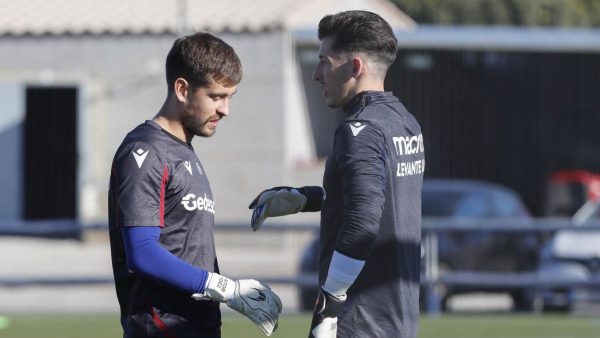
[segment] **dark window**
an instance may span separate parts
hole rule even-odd
[[[77,90],[73,87],[29,87],[26,91],[26,114],[23,141],[24,194],[23,213],[24,219],[54,219],[61,218],[74,219],[76,215],[76,169],[77,149],[76,140],[77,112]]]

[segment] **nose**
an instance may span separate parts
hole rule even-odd
[[[229,108],[229,99],[227,98],[222,100],[221,101],[217,108],[216,112],[222,117],[228,116],[230,111]]]
[[[322,65],[319,61],[315,67],[313,71],[312,77],[314,81],[321,81],[322,77]]]

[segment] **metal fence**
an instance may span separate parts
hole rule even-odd
[[[531,221],[499,220],[458,220],[424,218],[422,228],[422,243],[423,261],[421,283],[424,291],[425,311],[434,314],[441,311],[442,295],[440,291],[443,287],[474,287],[493,288],[498,287],[530,290],[533,292],[547,288],[574,288],[591,289],[600,288],[600,278],[594,277],[584,280],[541,275],[535,271],[512,272],[458,271],[441,271],[439,264],[438,238],[442,234],[479,232],[506,233],[543,233],[547,237],[553,236],[556,232],[566,230],[580,232],[596,232],[600,235],[600,222],[595,222],[577,227],[571,220],[546,218],[536,219]],[[114,282],[112,276],[81,276],[77,277],[47,276],[42,278],[0,277],[0,287],[15,288],[38,286],[94,285],[110,284]],[[292,276],[269,277],[260,279],[269,284],[289,284],[297,286],[316,286],[317,282],[316,274],[299,274]],[[299,225],[265,225],[260,232],[274,232],[288,235],[298,232],[313,232],[317,235],[318,224],[301,224]],[[233,231],[248,230],[248,225],[220,225],[221,231]],[[11,225],[9,231],[2,232],[5,235],[19,235],[18,229]],[[73,224],[57,228],[60,233],[72,228]],[[28,236],[36,236],[33,227],[24,232]],[[48,229],[44,226],[41,235],[48,235]],[[237,278],[244,278],[247,276],[231,276]]]
[[[543,234],[550,239],[557,231],[595,232],[600,234],[600,222],[590,222],[583,225],[575,225],[570,219],[548,218],[540,218],[531,221],[513,220],[471,220],[423,219],[423,225],[422,246],[424,254],[424,265],[421,283],[424,287],[425,310],[429,313],[440,313],[442,297],[440,290],[444,287],[478,287],[484,289],[525,289],[531,292],[533,298],[539,290],[553,288],[600,288],[600,278],[594,276],[584,280],[569,277],[544,275],[535,270],[520,272],[456,271],[447,271],[441,272],[439,265],[440,260],[439,253],[438,239],[441,234],[474,232],[509,233],[533,233]],[[540,251],[543,245],[539,247]]]

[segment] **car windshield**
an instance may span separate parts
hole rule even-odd
[[[429,191],[423,190],[422,197],[422,215],[425,217],[447,217],[455,214],[455,211],[464,197],[464,193],[453,191]]]
[[[433,186],[422,190],[422,217],[429,217],[475,218],[500,217],[527,217],[528,213],[524,208],[517,197],[503,191],[497,190],[489,190],[485,191],[473,189],[446,189]]]

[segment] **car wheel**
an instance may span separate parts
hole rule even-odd
[[[558,290],[554,290],[555,297],[555,301],[550,303],[544,303],[541,309],[545,312],[566,313],[571,311],[573,306],[572,301],[569,296],[570,291],[566,289],[562,289]]]
[[[525,290],[519,290],[511,292],[511,296],[513,300],[513,305],[514,303],[513,309],[516,311],[528,311],[526,312],[534,311],[536,308],[535,304],[535,300],[530,293]]]
[[[571,304],[559,305],[554,305],[544,304],[543,309],[544,312],[564,313],[569,313],[572,309],[572,308]]]
[[[441,283],[439,283],[434,286],[438,297],[439,305],[439,309],[442,313],[448,311],[449,307],[449,299],[452,293],[452,291],[448,286]],[[425,311],[429,310],[428,306],[436,306],[429,303],[433,300],[428,298],[428,285],[422,285],[420,292],[419,302],[421,310]],[[444,273],[451,270],[448,264],[444,262],[440,262],[439,267],[440,275]]]

